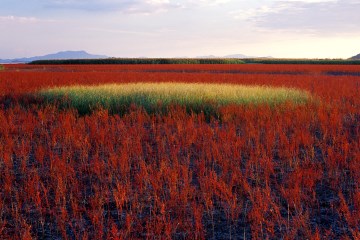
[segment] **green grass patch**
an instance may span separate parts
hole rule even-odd
[[[249,105],[268,104],[272,106],[278,104],[291,101],[296,104],[302,104],[307,102],[311,98],[310,94],[305,91],[295,89],[279,87],[255,86],[250,86],[230,84],[185,83],[169,83],[139,83],[117,84],[110,84],[94,86],[73,86],[44,89],[38,92],[37,95],[44,99],[47,103],[57,102],[61,107],[74,107],[82,114],[86,114],[99,107],[107,109],[113,113],[122,113],[126,112],[132,104],[143,107],[148,113],[165,111],[172,104],[184,106],[191,112],[206,112],[210,113],[214,111],[219,107],[232,104],[241,105]]]
[[[0,64],[0,71],[4,70],[6,68],[4,66]]]

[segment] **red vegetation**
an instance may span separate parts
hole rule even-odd
[[[232,66],[175,65],[165,66],[46,66],[11,65],[0,73],[0,202],[0,239],[58,239],[205,239],[327,239],[331,238],[356,239],[360,238],[360,105],[359,90],[360,76],[338,76],[328,75],[329,71],[359,73],[359,66],[250,65]],[[135,107],[126,116],[111,115],[106,111],[98,111],[90,115],[80,116],[73,110],[59,110],[54,106],[38,106],[30,102],[26,105],[17,101],[24,94],[44,87],[77,84],[96,84],[134,81],[228,82],[242,84],[260,84],[295,87],[307,90],[320,97],[322,102],[299,106],[284,104],[278,108],[229,106],[221,109],[221,120],[212,119],[209,123],[203,115],[187,114],[185,110],[176,106],[166,115],[150,115]],[[235,73],[231,70],[244,71]]]

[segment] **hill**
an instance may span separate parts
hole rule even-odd
[[[360,60],[360,54],[357,55],[350,58],[352,60]]]
[[[228,59],[233,58],[241,59],[252,58],[260,58],[258,57],[253,56],[249,56],[242,54],[229,54],[231,55],[221,56],[210,55],[202,56],[198,56],[195,58],[224,58]],[[266,57],[259,57],[262,58],[273,58],[270,56]]]
[[[42,60],[52,60],[73,59],[99,59],[108,58],[108,56],[102,55],[96,55],[90,54],[85,51],[62,51],[60,52],[46,55],[42,56],[38,56],[25,58],[7,59],[0,59],[0,63],[28,63],[33,61]]]

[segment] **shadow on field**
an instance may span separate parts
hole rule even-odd
[[[146,104],[143,105],[130,102],[126,102],[122,104],[117,104],[109,105],[106,103],[101,103],[94,105],[74,105],[71,99],[65,97],[54,99],[50,99],[34,94],[23,94],[21,95],[7,95],[0,97],[0,109],[5,109],[5,110],[19,107],[27,111],[40,111],[46,108],[56,109],[60,112],[67,111],[71,111],[75,113],[80,117],[88,116],[103,110],[107,111],[111,115],[116,115],[123,117],[135,112],[141,112],[151,116],[175,116],[179,113],[187,114],[190,116],[196,116],[201,118],[208,122],[216,121],[219,123],[230,121],[238,118],[240,114],[247,110],[251,111],[255,109],[260,109],[257,111],[267,110],[269,109],[277,112],[290,111],[294,110],[299,106],[304,106],[302,107],[317,105],[321,102],[315,98],[306,103],[295,103],[289,100],[281,103],[266,103],[256,104],[252,103],[244,104],[236,104],[220,105],[214,101],[209,101],[198,104],[188,104],[184,105],[177,103],[163,104],[159,101],[156,105]]]
[[[7,95],[0,97],[0,109],[10,109],[17,106],[29,111],[42,109],[48,107],[54,107],[61,111],[74,110],[81,117],[103,110],[107,110],[110,115],[118,115],[122,117],[132,112],[140,110],[150,115],[170,115],[178,111],[184,111],[190,115],[204,115],[205,120],[209,122],[212,120],[221,120],[221,107],[214,102],[209,101],[200,105],[196,104],[183,105],[177,104],[169,104],[165,105],[159,102],[155,105],[140,105],[132,103],[131,102],[119,105],[114,105],[110,106],[105,104],[98,104],[94,106],[89,105],[85,105],[74,107],[70,99],[65,97],[57,99],[51,100],[46,99],[43,97],[30,94],[16,96],[12,95]]]

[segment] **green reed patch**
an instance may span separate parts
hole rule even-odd
[[[147,112],[156,112],[166,110],[167,107],[172,104],[184,106],[190,111],[196,112],[207,111],[212,111],[219,107],[226,105],[249,105],[268,104],[272,106],[286,102],[291,102],[297,104],[302,104],[307,102],[311,97],[308,92],[290,88],[279,87],[259,86],[227,84],[193,83],[181,83],[166,82],[162,83],[138,83],[116,84],[109,84],[94,86],[72,86],[51,88],[41,90],[36,94],[48,102],[56,102],[63,106],[74,107],[81,113],[88,113],[99,107],[107,109],[114,113],[118,113],[125,112],[132,104],[143,107]]]

